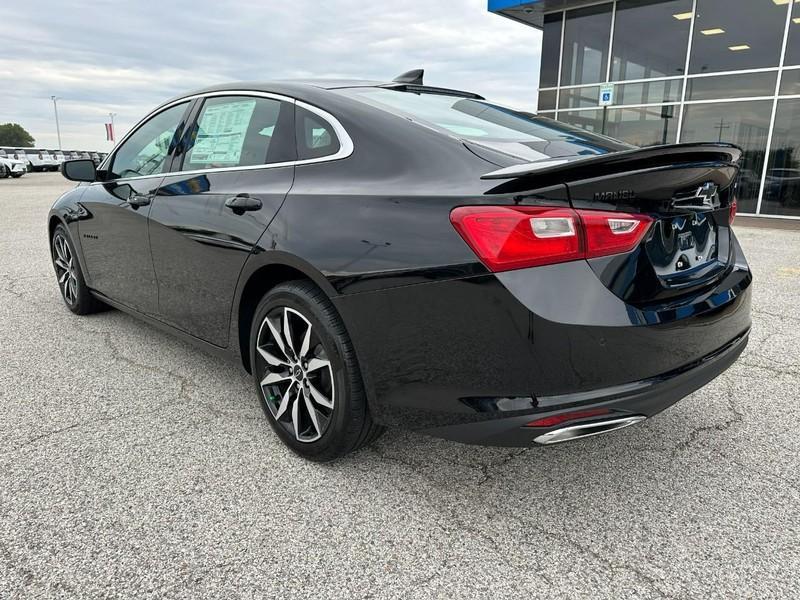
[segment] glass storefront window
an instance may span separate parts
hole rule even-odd
[[[619,108],[574,111],[559,111],[558,120],[576,126],[639,146],[648,146],[675,142],[677,135],[678,108],[675,104],[655,107]]]
[[[684,73],[686,55],[691,18],[675,18],[691,15],[692,0],[618,0],[616,12],[612,58],[612,80],[639,79],[675,75]]]
[[[718,141],[736,144],[744,150],[740,174],[739,201],[739,211],[746,213],[755,213],[764,161],[772,106],[772,100],[699,104],[685,106],[681,142],[711,142]]]
[[[545,15],[544,20],[543,29],[540,80],[540,87],[554,87],[558,85],[558,74],[561,46],[562,24],[562,14],[561,12]]]
[[[657,81],[616,85],[614,93],[615,99],[615,104],[621,105],[628,104],[647,104],[680,101],[683,82],[682,78],[677,80],[661,80]]]
[[[612,2],[598,5],[567,11],[564,34],[561,85],[593,84],[606,81],[609,44],[610,40],[612,12]]]
[[[697,11],[691,52],[690,73],[700,73],[755,68],[776,67],[779,63],[784,28],[789,2],[770,0],[748,0],[733,3],[729,0],[697,0]]]
[[[793,69],[789,70],[784,70],[782,74],[780,93],[782,95],[793,95],[800,94],[800,69]]]
[[[578,108],[598,106],[599,102],[599,96],[600,88],[596,86],[591,87],[562,89],[560,90],[559,106],[560,109]]]
[[[547,90],[539,92],[537,108],[537,111],[554,110],[556,107],[556,102],[557,94],[556,90]]]
[[[608,109],[606,118],[604,134],[611,137],[639,146],[648,146],[675,142],[677,135],[678,108],[674,105],[667,105],[659,107],[621,108]]]
[[[800,216],[800,99],[780,100],[778,104],[767,173],[765,180],[761,212],[765,214]]]
[[[793,6],[792,20],[789,26],[789,32],[785,57],[784,61],[784,65],[796,65],[800,64],[800,6],[796,2]]]
[[[774,96],[777,77],[777,72],[765,72],[763,73],[751,73],[744,75],[730,75],[692,78],[688,79],[686,99],[691,100],[721,99],[743,97]]]
[[[602,134],[603,128],[603,109],[597,109],[595,110],[569,111],[559,111],[558,116],[558,120],[584,129],[591,132]]]

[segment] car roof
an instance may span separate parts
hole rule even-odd
[[[368,87],[375,87],[412,88],[419,92],[427,91],[450,92],[454,94],[480,98],[480,96],[467,92],[418,84],[408,85],[401,83],[389,81],[350,79],[298,79],[294,80],[252,81],[231,82],[214,85],[182,94],[171,99],[161,105],[162,106],[190,97],[215,92],[242,91],[254,91],[282,95],[312,102],[322,96],[325,91],[347,88]]]
[[[172,98],[163,104],[167,104],[181,99],[213,92],[240,91],[252,91],[292,96],[311,94],[320,90],[328,90],[349,87],[371,87],[384,84],[384,82],[375,81],[340,79],[304,79],[300,80],[248,81],[229,82],[217,84],[186,92]]]

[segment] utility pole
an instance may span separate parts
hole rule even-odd
[[[720,130],[719,131],[718,141],[721,142],[722,138],[723,130],[732,128],[731,127],[731,125],[724,125],[725,121],[724,122],[724,118],[720,118],[720,123],[713,128]]]
[[[61,140],[59,120],[57,107],[57,103],[58,97],[54,95],[50,96],[54,106],[55,121],[56,123],[58,142],[58,149],[60,150],[62,149]]]

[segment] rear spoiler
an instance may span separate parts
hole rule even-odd
[[[619,172],[662,167],[692,163],[710,163],[736,166],[742,154],[742,150],[737,146],[724,143],[684,143],[631,149],[599,155],[587,156],[554,157],[530,163],[514,165],[487,173],[481,176],[483,180],[533,178],[550,179],[554,176],[562,175],[566,179],[573,181],[614,174]]]

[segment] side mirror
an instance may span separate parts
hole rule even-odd
[[[95,163],[90,159],[65,160],[61,166],[62,175],[69,180],[79,182],[95,182],[97,175]]]

